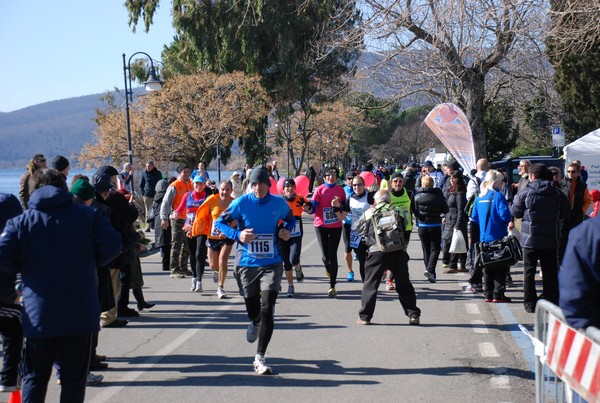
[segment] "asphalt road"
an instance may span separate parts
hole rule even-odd
[[[145,310],[126,327],[101,330],[98,352],[108,356],[109,369],[98,373],[105,376],[102,385],[87,388],[86,402],[289,402],[333,401],[350,402],[439,402],[487,401],[492,402],[530,402],[535,400],[532,347],[518,329],[518,322],[532,330],[534,315],[525,313],[522,304],[522,265],[512,268],[515,286],[506,294],[514,299],[512,304],[484,303],[482,295],[465,292],[467,274],[443,274],[439,263],[437,284],[430,284],[423,275],[422,255],[418,236],[414,232],[409,247],[411,276],[422,313],[421,326],[409,326],[394,291],[388,292],[382,282],[372,327],[356,325],[361,289],[361,281],[345,282],[345,268],[340,268],[337,299],[327,298],[328,285],[310,218],[305,220],[305,234],[302,257],[306,280],[296,286],[297,297],[291,299],[281,295],[277,302],[275,331],[267,353],[267,362],[276,371],[274,376],[260,376],[253,373],[252,365],[256,344],[247,344],[245,337],[248,322],[243,303],[230,273],[225,286],[229,298],[220,301],[215,296],[216,286],[209,272],[204,276],[204,293],[190,293],[190,279],[171,279],[167,272],[161,271],[158,253],[143,259],[146,299],[157,304],[153,309]],[[49,385],[47,401],[58,401],[60,390],[53,378]],[[343,266],[343,252],[340,244],[339,255]],[[358,281],[358,262],[353,262]]]

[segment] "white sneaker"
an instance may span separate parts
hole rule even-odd
[[[260,375],[272,375],[272,371],[271,367],[267,366],[265,357],[257,355],[255,359],[253,364],[255,372]]]
[[[101,375],[97,375],[90,373],[89,373],[87,377],[87,381],[86,382],[87,386],[93,386],[97,385],[101,383],[103,379],[103,376]]]
[[[294,297],[295,293],[294,287],[293,285],[289,285],[288,288],[286,296],[287,298],[291,298]]]
[[[213,271],[213,281],[214,283],[218,283],[218,271]]]
[[[216,292],[218,299],[223,299],[227,297],[227,295],[224,291],[222,287],[219,287]]]
[[[250,322],[249,326],[248,324],[247,332],[246,336],[249,343],[254,343],[257,339],[258,337],[259,325],[260,324],[256,325],[252,322]]]
[[[192,284],[191,287],[191,292],[195,292],[196,291],[197,281],[198,283],[197,278],[193,277],[191,283]]]
[[[202,283],[201,281],[197,281],[196,284],[195,290],[193,291],[198,292],[203,292],[203,288]]]

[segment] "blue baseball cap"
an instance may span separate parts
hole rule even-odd
[[[194,177],[193,182],[196,183],[206,183],[206,177],[205,179],[203,175],[198,174]]]

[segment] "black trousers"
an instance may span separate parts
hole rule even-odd
[[[23,343],[23,331],[21,319],[22,313],[22,309],[20,305],[14,305],[0,304],[0,335],[3,341],[4,353],[2,370],[0,373],[0,385],[5,386],[17,386],[18,367],[21,360]]]
[[[315,227],[315,231],[321,250],[323,263],[330,277],[330,286],[335,287],[337,281],[338,267],[337,251],[341,237],[342,231],[342,227],[336,228],[327,228],[320,226],[322,227]]]
[[[91,334],[72,336],[36,338],[30,338],[26,339],[25,362],[25,375],[22,387],[23,402],[44,402],[46,396],[48,383],[50,379],[53,364],[56,360],[60,367],[61,392],[60,403],[76,403],[84,401],[87,376],[89,369]]]
[[[405,314],[410,317],[414,315],[420,316],[421,312],[416,305],[416,294],[409,277],[408,264],[409,257],[405,251],[400,250],[392,252],[368,252],[366,261],[365,274],[361,296],[361,307],[359,314],[361,319],[370,321],[373,316],[376,304],[377,296],[377,290],[380,283],[383,272],[386,269],[392,272],[395,280],[398,297]]]
[[[469,251],[473,248],[476,243],[480,242],[480,228],[478,223],[471,222],[469,226]],[[469,280],[469,284],[482,284],[483,272],[481,267],[475,267]]]
[[[549,249],[539,249],[523,248],[524,278],[524,303],[530,303],[535,306],[538,298],[535,281],[535,276],[538,260],[543,273],[543,298],[557,305],[559,299],[558,278],[558,261],[557,248]]]
[[[206,244],[207,236],[205,235],[201,235],[193,238],[186,237],[186,241],[188,246],[190,257],[190,264],[192,272],[194,277],[201,281],[204,273],[207,254],[207,248]]]
[[[441,249],[441,227],[428,227],[420,226],[418,229],[418,233],[420,238],[423,252],[423,258],[426,270],[435,277],[436,273],[435,270]]]

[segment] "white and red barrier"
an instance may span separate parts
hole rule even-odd
[[[547,335],[545,364],[561,379],[580,395],[590,402],[600,402],[600,345],[576,330],[550,314],[548,318],[548,330]]]

